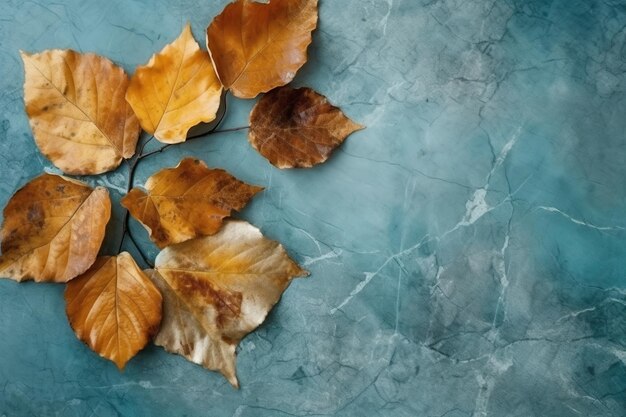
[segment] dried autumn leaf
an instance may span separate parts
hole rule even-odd
[[[288,87],[282,87],[264,95],[254,107],[250,115],[249,141],[256,150],[278,168],[311,167],[327,160],[333,150],[343,142],[347,136],[364,127],[348,119],[340,109],[330,104],[326,98],[310,88],[293,89]]]
[[[227,6],[213,21],[207,29],[207,45],[219,77],[225,88],[230,89],[235,96],[242,98],[252,98],[261,93],[289,83],[307,60],[306,50],[312,39],[311,33],[316,28],[318,15],[317,10],[317,0],[272,0],[267,4],[246,0],[237,0]]]
[[[208,369],[220,371],[233,386],[238,387],[235,368],[235,347],[243,337],[261,324],[270,310],[294,277],[303,276],[308,273],[292,261],[279,243],[265,238],[257,228],[243,221],[227,221],[220,232],[212,236],[191,240],[166,248],[156,258],[156,270],[149,274],[161,291],[164,298],[163,319],[160,330],[155,339],[155,344],[162,346],[170,352],[179,354]]]
[[[21,53],[25,69],[24,96],[27,112],[36,143],[42,153],[64,172],[70,174],[97,174],[115,169],[124,158],[130,158],[134,153],[140,131],[138,120],[124,99],[129,80],[124,70],[105,58],[89,53],[83,54],[70,50],[48,50],[37,54]]]
[[[87,344],[91,349],[115,363],[120,370],[137,352],[143,348],[158,330],[162,311],[162,296],[153,283],[139,268],[129,253],[124,252],[116,256],[98,258],[93,266],[84,274],[68,283],[65,291],[66,311],[70,323],[78,338]]]
[[[152,240],[161,248],[200,236],[212,235],[220,229],[223,219],[231,214],[232,210],[241,210],[256,193],[262,190],[262,187],[249,185],[237,179],[222,169],[209,169],[204,162],[193,158],[185,158],[177,167],[161,170],[146,181],[147,193],[135,187],[121,200],[121,204],[129,210],[132,216],[141,222],[148,231]]]
[[[130,82],[126,97],[140,121],[142,128],[160,141],[166,143],[177,143],[185,141],[189,129],[202,122],[207,123],[215,119],[220,102],[222,87],[215,73],[208,53],[200,49],[191,32],[191,28],[188,24],[177,39],[151,58],[147,65],[138,67]]]
[[[57,175],[45,174],[36,178],[15,193],[6,206],[4,212],[4,222],[0,232],[2,253],[0,257],[0,276],[6,277],[19,281],[32,279],[36,281],[66,282],[86,271],[95,261],[105,234],[105,228],[110,217],[111,207],[109,194],[106,188],[100,187],[93,189],[84,183]]]

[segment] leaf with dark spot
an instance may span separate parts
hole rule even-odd
[[[326,161],[334,149],[344,142],[347,136],[364,127],[348,119],[340,109],[330,104],[326,98],[309,88],[292,89],[288,86],[274,90],[262,97],[252,110],[250,120],[249,140],[253,147],[274,165],[279,168],[293,168],[297,167],[308,168]]]
[[[105,58],[89,53],[83,54],[70,50],[48,50],[37,54],[22,53],[25,70],[24,97],[28,116],[37,146],[59,169],[68,174],[97,174],[115,169],[123,159],[133,157],[140,131],[139,123],[125,97],[129,80],[124,70]]]
[[[84,272],[94,263],[104,237],[111,210],[109,194],[106,188],[100,187],[93,189],[86,184],[69,178],[50,174],[45,174],[36,178],[16,192],[7,205],[4,211],[4,222],[0,234],[2,241],[2,254],[0,258],[0,276],[8,277],[17,281],[27,280],[61,282],[66,282]]]
[[[219,233],[168,247],[157,256],[155,270],[146,271],[162,292],[164,300],[163,319],[160,330],[155,339],[155,343],[209,369],[221,372],[234,387],[238,386],[235,369],[235,349],[240,340],[264,321],[266,316],[293,278],[306,275],[306,271],[293,262],[279,243],[265,238],[257,228],[243,221],[227,221]]]

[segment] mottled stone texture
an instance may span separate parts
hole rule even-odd
[[[323,0],[309,60],[294,84],[314,87],[368,128],[351,136],[326,164],[309,170],[278,171],[251,148],[243,131],[211,136],[171,148],[141,165],[137,180],[141,182],[161,167],[173,165],[190,154],[267,189],[240,215],[281,241],[312,276],[293,283],[262,327],[243,341],[238,358],[239,391],[234,391],[222,377],[152,346],[130,362],[124,374],[77,341],[65,319],[61,285],[0,283],[0,415],[5,416],[391,416],[626,416],[626,2],[615,0]],[[41,170],[56,171],[36,150],[22,106],[22,68],[17,50],[36,51],[57,46],[107,55],[130,71],[177,36],[188,18],[199,40],[210,18],[219,12],[227,0],[58,0],[0,0],[0,203]],[[252,102],[231,100],[225,127],[245,125]],[[92,182],[109,186],[118,200],[127,174],[125,167]],[[117,207],[110,227],[111,241],[102,251],[112,254],[122,211]],[[157,252],[135,222],[133,228],[153,255]]]

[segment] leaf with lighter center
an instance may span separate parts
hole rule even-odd
[[[68,284],[65,291],[66,311],[70,323],[78,338],[87,344],[91,349],[115,363],[121,371],[126,364],[137,352],[143,348],[158,330],[162,311],[162,298],[160,292],[127,252],[123,252],[117,256],[100,257],[88,271]]]
[[[36,143],[43,154],[65,173],[78,175],[97,174],[115,169],[124,158],[130,158],[134,153],[140,131],[139,124],[132,110],[125,100],[125,96],[129,81],[125,71],[106,58],[90,53],[83,54],[70,50],[48,50],[35,54],[21,53],[25,70],[24,95],[26,110]]]
[[[294,262],[279,243],[265,238],[257,228],[243,221],[227,221],[219,233],[212,236],[191,240],[166,248],[157,256],[154,270],[148,273],[162,292],[164,299],[163,322],[154,342],[171,352],[179,354],[208,369],[220,371],[233,386],[238,386],[235,368],[235,349],[241,339],[261,324],[293,278],[308,274]]]
[[[94,189],[79,181],[57,175],[43,174],[27,184],[14,194],[4,210],[4,221],[0,233],[2,253],[0,257],[0,276],[7,277],[17,281],[29,280],[53,282],[66,282],[84,272],[94,263],[105,235],[105,229],[111,214],[111,205],[108,190],[102,187]]]
[[[138,67],[130,82],[126,97],[136,114],[143,129],[163,143],[179,143],[185,141],[189,129],[203,122],[207,123],[215,119],[220,103],[222,86],[214,71],[209,54],[201,49],[193,37],[191,28],[188,24],[177,39],[151,58],[147,65]]]

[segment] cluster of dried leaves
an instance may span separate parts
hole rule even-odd
[[[222,169],[212,169],[196,158],[185,158],[177,167],[161,170],[148,179],[144,190],[134,187],[120,202],[147,230],[152,241],[161,249],[153,269],[142,271],[127,251],[114,256],[98,256],[112,208],[107,188],[92,188],[76,179],[50,174],[40,175],[15,193],[6,206],[1,234],[0,276],[18,280],[67,283],[65,294],[67,317],[77,336],[96,352],[121,368],[150,341],[209,369],[219,371],[236,387],[235,350],[240,339],[260,325],[293,278],[307,274],[287,254],[281,244],[265,238],[257,228],[243,221],[225,220],[235,210],[241,210],[262,188],[244,183]],[[249,137],[252,146],[278,168],[309,167],[324,162],[349,134],[361,128],[321,95],[308,88],[293,89],[286,86],[307,59],[306,51],[317,23],[317,0],[272,0],[268,3],[238,0],[230,4],[209,24],[206,37],[208,52],[200,48],[187,25],[177,39],[157,53],[129,79],[124,70],[104,57],[67,50],[49,50],[35,54],[22,53],[25,70],[24,94],[27,112],[37,146],[64,174],[93,175],[116,169],[124,159],[136,162],[144,155],[135,153],[142,129],[164,144],[184,143],[192,126],[213,121],[221,107],[223,90],[247,99],[266,92],[251,111]]]

